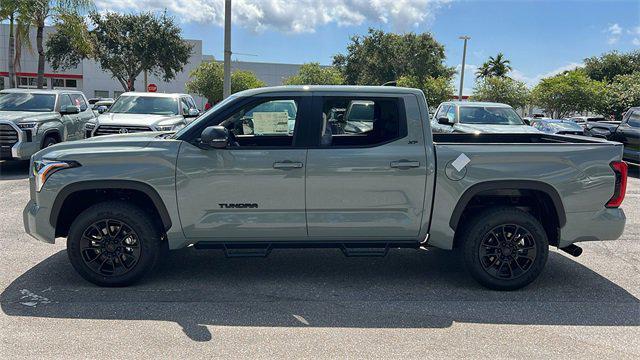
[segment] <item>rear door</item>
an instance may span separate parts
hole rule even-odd
[[[303,96],[258,97],[243,100],[206,121],[206,126],[221,125],[227,128],[233,136],[232,144],[224,149],[203,149],[197,146],[197,139],[183,143],[178,156],[176,178],[178,203],[183,230],[187,238],[194,239],[226,241],[251,241],[304,240],[307,236],[305,209],[305,193],[306,147],[301,145],[299,133],[304,129],[311,97]],[[296,102],[296,111],[292,113],[280,111],[275,103],[286,100]],[[289,131],[289,123],[294,124]]]
[[[309,133],[312,145],[308,151],[307,162],[306,199],[308,232],[310,240],[370,240],[417,239],[423,214],[426,176],[426,152],[421,121],[415,95],[378,94],[362,96],[314,96],[314,122],[318,125]],[[354,108],[354,104],[358,105],[358,116],[333,117],[337,110]],[[412,109],[407,116],[406,108]]]

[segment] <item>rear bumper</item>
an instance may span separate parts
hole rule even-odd
[[[38,240],[48,243],[55,243],[55,230],[49,222],[49,209],[40,207],[31,199],[23,211],[23,222],[26,233]]]
[[[566,213],[567,223],[561,230],[559,247],[564,247],[576,242],[589,241],[614,240],[619,238],[623,233],[626,221],[626,217],[623,210],[619,208],[612,209],[606,208],[596,212],[588,212]]]

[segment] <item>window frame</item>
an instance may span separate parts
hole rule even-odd
[[[369,96],[359,94],[354,96],[333,93],[335,94],[314,94],[311,110],[311,125],[307,127],[306,140],[308,144],[308,149],[363,149],[380,147],[402,139],[408,137],[408,128],[404,95],[377,93],[373,93]],[[341,145],[321,146],[321,134],[323,118],[322,117],[324,101],[328,98],[344,98],[352,101],[357,100],[368,101],[395,101],[397,106],[399,122],[399,135],[391,139],[379,143],[362,145]]]
[[[290,95],[273,94],[275,95],[248,97],[241,97],[232,102],[225,107],[203,119],[202,121],[187,132],[181,135],[178,139],[188,142],[198,147],[200,143],[200,135],[205,128],[211,126],[216,126],[245,107],[254,107],[262,103],[277,100],[293,100],[297,102],[297,111],[294,132],[292,138],[292,144],[289,146],[276,145],[272,146],[242,146],[210,150],[250,150],[263,149],[277,150],[308,149],[307,142],[306,130],[309,126],[309,121],[304,119],[309,118],[308,114],[312,99],[312,96]]]

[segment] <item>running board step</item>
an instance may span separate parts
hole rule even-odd
[[[272,250],[277,248],[282,249],[324,248],[336,248],[341,250],[346,257],[382,257],[386,256],[390,248],[419,248],[419,243],[416,241],[393,241],[347,242],[319,242],[311,241],[277,242],[266,243],[258,242],[233,242],[229,243],[225,242],[217,242],[205,241],[194,244],[194,248],[199,249],[218,249],[223,250],[225,256],[230,258],[237,257],[265,257],[269,255]]]
[[[349,244],[341,244],[340,248],[344,255],[348,257],[383,257],[387,255],[389,248],[389,243],[377,244],[355,244],[351,243]]]

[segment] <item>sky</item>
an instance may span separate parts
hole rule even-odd
[[[460,69],[463,45],[460,35],[470,35],[467,52],[464,93],[471,93],[474,83],[474,70],[490,57],[502,51],[514,69],[510,76],[533,86],[543,77],[580,66],[584,58],[615,50],[623,52],[640,49],[640,0],[606,1],[503,0],[499,1],[469,0],[232,0],[232,43],[233,59],[244,61],[295,63],[316,62],[330,66],[334,54],[345,52],[351,36],[365,34],[370,26],[392,32],[430,32],[434,38],[445,46],[447,65]],[[224,0],[97,0],[98,11],[136,12],[148,10],[155,11],[166,11],[175,18],[183,30],[183,38],[203,40],[203,53],[222,59],[224,7]],[[460,80],[455,79],[456,89]]]

